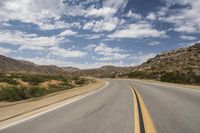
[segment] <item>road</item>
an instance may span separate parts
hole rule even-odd
[[[158,133],[199,133],[200,131],[200,88],[197,90],[187,88],[174,85],[161,84],[144,82],[140,81],[128,81],[132,83],[133,83],[141,95],[147,107],[148,108],[156,129]]]
[[[134,107],[133,94],[128,84],[133,84],[138,91],[142,97],[146,105],[155,127],[158,133],[199,133],[200,129],[200,91],[198,90],[189,89],[172,85],[152,83],[143,81],[133,80],[109,80],[109,85],[93,94],[62,107],[44,114],[19,123],[15,125],[11,126],[0,131],[0,133],[133,133],[135,128],[134,117]]]

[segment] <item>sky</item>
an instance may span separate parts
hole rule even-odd
[[[194,44],[200,41],[200,0],[0,0],[0,54],[17,59],[30,61],[42,65],[57,65],[63,67],[71,66],[81,68],[97,68],[105,65],[126,66],[133,66],[138,65],[147,60],[162,52]]]

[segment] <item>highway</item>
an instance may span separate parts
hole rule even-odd
[[[200,90],[189,89],[189,88],[184,87],[180,87],[172,85],[163,84],[151,83],[139,81],[128,81],[132,83],[133,83],[141,95],[149,111],[155,126],[158,133],[199,133],[200,131]]]
[[[0,133],[133,133],[137,127],[135,127],[135,112],[139,110],[134,109],[135,102],[134,99],[134,94],[129,85],[133,85],[135,89],[139,92],[148,110],[154,126],[158,133],[200,133],[200,91],[198,90],[189,89],[184,87],[178,87],[174,85],[162,84],[148,82],[144,81],[132,80],[109,80],[109,85],[102,89],[83,98],[71,103],[67,105],[48,112],[44,114],[27,120],[0,130]]]

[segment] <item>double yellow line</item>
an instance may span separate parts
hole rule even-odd
[[[134,107],[134,115],[135,119],[134,117],[135,127],[135,133],[156,133],[156,129],[155,129],[154,125],[147,108],[141,96],[135,87],[129,84],[130,87],[133,93]]]

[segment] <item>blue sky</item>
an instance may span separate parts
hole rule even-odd
[[[149,1],[145,0],[0,0],[0,53],[13,58],[27,60],[39,64],[65,66],[72,66],[82,68],[94,68],[104,66],[102,65],[132,66],[140,64],[150,58],[161,52],[194,44],[200,40],[200,0],[153,0]]]

